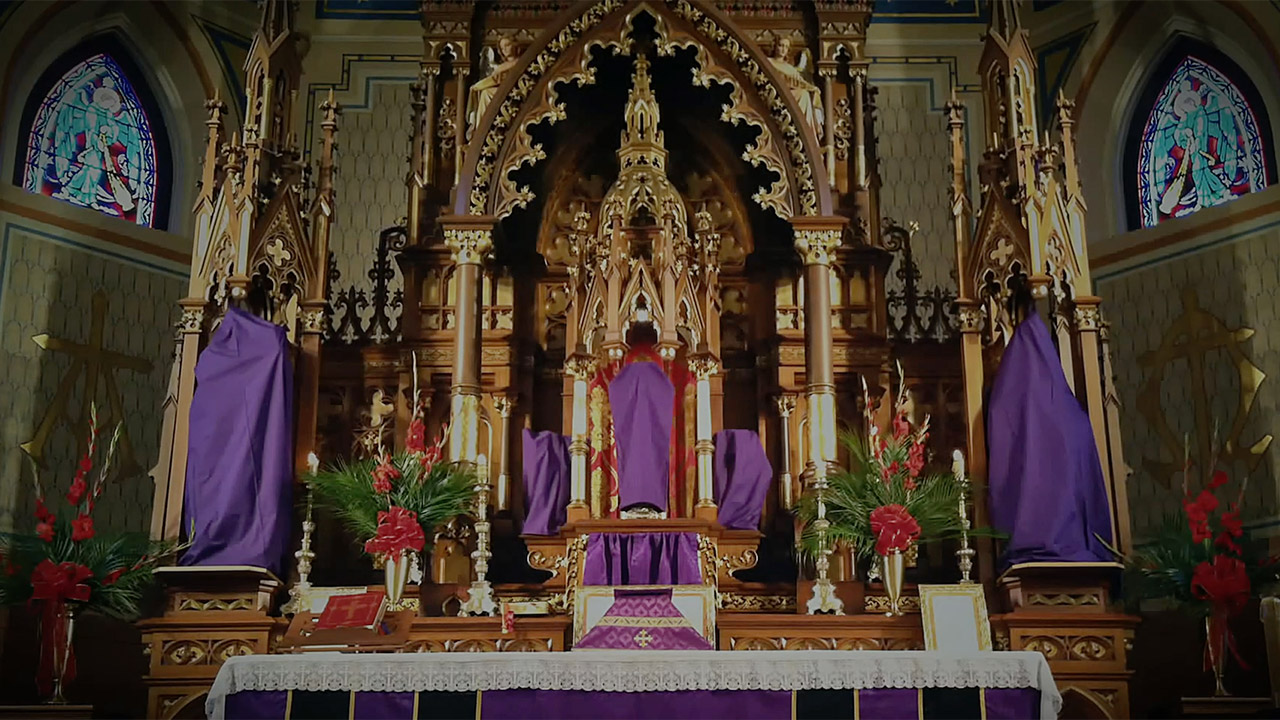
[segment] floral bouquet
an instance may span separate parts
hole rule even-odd
[[[900,591],[904,555],[916,544],[958,537],[964,528],[960,514],[961,486],[953,474],[925,473],[930,418],[916,426],[909,420],[904,390],[899,390],[890,436],[880,432],[873,419],[871,402],[864,383],[864,403],[868,433],[866,441],[850,432],[841,438],[850,455],[851,467],[831,473],[823,499],[827,529],[828,547],[840,540],[851,546],[862,560],[880,561],[879,568],[892,604],[896,606],[895,595]],[[809,557],[815,557],[819,546],[815,524],[818,517],[818,498],[811,490],[800,504],[799,512],[806,525],[801,547]]]
[[[102,534],[95,529],[93,514],[110,475],[113,457],[121,435],[121,425],[114,426],[100,465],[95,467],[103,432],[95,407],[91,406],[87,449],[64,496],[68,510],[57,512],[51,509],[33,460],[32,464],[36,500],[34,533],[0,533],[0,605],[27,604],[39,611],[41,647],[37,684],[41,694],[61,703],[64,685],[74,679],[75,667],[72,643],[75,616],[84,609],[129,621],[138,618],[144,591],[153,579],[153,569],[161,561],[182,549],[177,543],[151,541],[146,533]]]
[[[476,472],[467,466],[442,461],[444,433],[430,446],[426,445],[425,426],[419,407],[415,407],[403,451],[392,455],[379,447],[377,457],[351,463],[340,463],[331,468],[312,474],[309,481],[319,503],[333,510],[364,545],[364,551],[375,558],[375,564],[387,569],[388,599],[394,604],[403,590],[409,566],[416,566],[418,555],[424,550],[426,533],[449,520],[468,511],[475,500]]]
[[[1184,464],[1182,514],[1168,516],[1157,536],[1123,559],[1126,565],[1130,601],[1153,599],[1171,599],[1185,610],[1206,620],[1205,670],[1214,670],[1217,695],[1227,694],[1222,684],[1226,656],[1231,654],[1242,667],[1247,667],[1237,652],[1228,622],[1242,612],[1259,587],[1275,581],[1280,574],[1277,558],[1268,556],[1244,532],[1239,510],[1247,483],[1242,483],[1234,500],[1223,506],[1216,493],[1230,482],[1224,471],[1215,471],[1198,493],[1191,489],[1189,460]]]

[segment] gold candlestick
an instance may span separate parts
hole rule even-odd
[[[493,616],[497,614],[497,605],[494,598],[492,587],[487,579],[488,562],[492,556],[489,545],[491,527],[487,516],[491,483],[490,485],[488,463],[485,455],[479,455],[477,459],[476,506],[476,549],[471,555],[474,562],[475,578],[471,585],[467,601],[460,607],[459,616]]]
[[[315,555],[311,547],[315,524],[313,520],[313,497],[311,488],[308,483],[306,505],[302,527],[302,536],[300,549],[293,554],[297,561],[298,579],[289,590],[289,599],[281,608],[282,614],[293,614],[309,608],[304,607],[310,590],[309,575]],[[319,462],[315,453],[310,453],[308,457],[309,474],[313,476],[318,472]]]

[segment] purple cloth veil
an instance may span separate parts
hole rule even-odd
[[[569,446],[570,438],[551,431],[533,433],[526,427],[523,431],[522,440],[523,466],[522,470],[526,512],[522,533],[532,535],[555,535],[565,522],[570,495],[570,465]]]
[[[653,362],[633,362],[622,369],[610,383],[608,391],[614,426],[618,468],[619,510],[643,503],[652,505],[662,511],[667,511],[668,501],[671,433],[674,420],[673,413],[675,389],[661,367]]]
[[[726,528],[754,530],[758,528],[766,496],[772,477],[772,469],[757,433],[743,429],[728,429],[715,434],[714,440],[714,491],[719,523]]]
[[[190,415],[189,445],[183,519],[185,533],[194,528],[193,543],[180,560],[181,565],[249,565],[279,572],[290,540],[293,482],[293,396],[290,350],[284,328],[231,307],[197,362],[195,388]]]
[[[588,537],[583,573],[583,585],[666,585],[701,584],[702,580],[698,552],[698,534],[690,532],[642,532],[638,533],[592,533]]]
[[[1003,561],[1005,566],[1028,562],[1104,562],[1114,559],[1099,538],[1112,542],[1110,511],[1103,474],[1088,414],[1073,395],[1046,326],[1038,315],[1032,312],[1017,328],[1004,353],[988,402],[989,506],[994,527],[1010,535]]]

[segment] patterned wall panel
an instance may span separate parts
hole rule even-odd
[[[367,274],[372,265],[380,230],[398,223],[407,213],[407,192],[405,181],[412,130],[410,112],[410,88],[407,82],[380,82],[371,85],[365,106],[347,106],[341,121],[339,170],[336,181],[337,211],[331,244],[335,262],[341,276],[335,289],[353,286],[371,292],[373,285]],[[398,270],[390,285],[392,294],[403,286]],[[366,318],[373,310],[365,309]]]
[[[1193,454],[1199,461],[1218,421],[1220,438],[1232,441],[1238,456],[1230,465],[1233,494],[1247,473],[1249,477],[1244,505],[1246,521],[1270,525],[1280,510],[1276,480],[1280,475],[1280,459],[1274,446],[1252,458],[1247,450],[1275,431],[1280,411],[1280,294],[1275,285],[1280,272],[1280,226],[1280,221],[1235,241],[1174,259],[1154,263],[1111,277],[1102,276],[1098,285],[1107,318],[1112,324],[1112,351],[1122,409],[1126,461],[1135,469],[1128,486],[1135,533],[1140,536],[1154,528],[1163,515],[1179,511],[1180,477],[1163,464],[1181,462],[1181,437],[1190,432]],[[1233,430],[1241,412],[1241,388],[1256,383],[1259,372],[1265,374],[1238,433]],[[1201,407],[1207,420],[1196,422]],[[1162,438],[1161,425],[1167,426],[1169,434]]]
[[[949,210],[950,166],[949,148],[944,115],[932,105],[932,83],[877,80],[877,132],[882,184],[881,212],[903,224],[916,221],[920,228],[913,242],[914,255],[921,272],[920,287],[929,288],[938,285],[954,289],[954,258]],[[890,289],[899,289],[903,282],[891,276]]]
[[[176,303],[185,288],[182,276],[171,269],[94,250],[77,240],[0,219],[0,374],[0,528],[30,527],[34,498],[20,445],[33,439],[51,407],[57,408],[60,386],[70,385],[64,408],[74,418],[85,404],[85,366],[75,360],[95,344],[94,328],[101,328],[101,348],[106,354],[97,382],[97,404],[107,406],[110,389],[116,389],[137,474],[107,487],[95,513],[95,524],[106,530],[147,530],[154,486],[146,473],[156,461],[161,424],[160,408],[171,364]],[[56,422],[43,445],[45,492],[64,493],[78,460],[77,438],[61,417],[54,416]],[[110,368],[124,357],[144,371]],[[51,338],[43,350],[32,338],[43,334]]]

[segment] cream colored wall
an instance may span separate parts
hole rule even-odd
[[[148,362],[148,372],[116,370],[111,374],[119,391],[126,431],[139,465],[145,472],[155,461],[161,421],[160,412],[173,350],[173,323],[177,317],[175,304],[183,292],[187,263],[159,256],[154,251],[181,258],[173,246],[153,246],[174,236],[143,229],[10,186],[0,186],[0,369],[0,530],[30,526],[34,500],[30,474],[19,445],[32,439],[47,412],[55,407],[60,385],[69,379],[75,385],[63,408],[72,417],[78,416],[84,404],[85,371],[69,353],[41,349],[33,338],[42,335],[77,344],[91,343],[92,296],[101,290],[107,297],[102,349]],[[107,488],[94,515],[98,528],[147,530],[153,490],[152,481],[142,473]],[[53,498],[65,492],[77,463],[76,436],[60,418],[45,447],[47,469],[42,474],[46,491]],[[99,377],[97,403],[107,406],[105,375]]]
[[[1207,461],[1198,448],[1208,443],[1217,421],[1221,438],[1249,448],[1275,432],[1280,410],[1280,252],[1280,186],[1179,220],[1094,245],[1105,252],[1095,270],[1106,316],[1112,324],[1112,351],[1122,409],[1126,460],[1135,471],[1128,484],[1135,532],[1140,536],[1157,526],[1162,515],[1179,511],[1180,475],[1161,472],[1157,462],[1180,462],[1180,448],[1162,439],[1157,427],[1164,421],[1178,441],[1187,433],[1192,439],[1193,455],[1202,468]],[[1271,446],[1253,460],[1226,465],[1237,485],[1248,477],[1244,506],[1246,520],[1269,527],[1280,515],[1280,454]],[[1194,291],[1200,309],[1216,320],[1226,332],[1206,330],[1201,334],[1182,334],[1186,292]],[[1251,405],[1242,412],[1242,384],[1249,385],[1256,372],[1263,376]],[[1186,349],[1175,358],[1160,358],[1160,347],[1177,342]],[[1159,390],[1144,403],[1141,395],[1155,377]],[[1241,432],[1232,432],[1239,421]]]
[[[190,260],[190,210],[203,149],[205,101],[215,90],[231,102],[230,84],[207,37],[199,30],[197,18],[249,35],[257,20],[225,3],[80,2],[50,3],[27,1],[8,13],[0,30],[0,178],[0,530],[31,525],[32,482],[18,444],[31,440],[65,377],[82,375],[67,353],[42,350],[32,338],[38,334],[80,344],[90,341],[93,294],[102,290],[107,300],[102,347],[143,361],[151,366],[147,372],[115,371],[126,429],[142,474],[107,489],[94,516],[100,528],[147,530],[154,485],[145,473],[156,461],[163,401],[173,349],[173,326]],[[15,166],[25,154],[26,128],[18,127],[22,111],[41,73],[54,60],[90,36],[109,31],[130,51],[156,101],[169,137],[173,168],[168,232],[147,229],[42,196],[28,194],[12,184]],[[46,492],[62,494],[74,471],[77,439],[64,423],[57,424],[47,444]],[[84,378],[75,379],[66,410],[76,416],[83,404]],[[97,402],[107,403],[106,391],[100,378]]]

